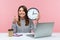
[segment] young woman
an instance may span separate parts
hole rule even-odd
[[[33,24],[32,20],[29,19],[27,15],[27,8],[26,7],[22,5],[22,7],[21,5],[18,9],[18,19],[14,18],[13,25],[12,23],[12,28],[14,31],[12,32],[17,33],[26,33],[33,32],[34,28],[34,24]]]

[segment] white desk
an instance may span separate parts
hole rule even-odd
[[[0,40],[60,40],[60,33],[53,33],[51,37],[37,38],[37,39],[26,36],[26,35],[30,33],[23,33],[22,32],[23,36],[17,37],[8,37],[8,33],[0,33]]]

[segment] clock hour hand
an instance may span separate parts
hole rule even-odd
[[[33,10],[33,15],[36,14],[36,12],[35,14]]]

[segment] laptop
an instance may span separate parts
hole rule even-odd
[[[34,30],[34,34],[28,34],[27,36],[36,38],[45,37],[51,36],[53,30],[54,22],[46,22],[42,23],[37,23],[36,28]]]

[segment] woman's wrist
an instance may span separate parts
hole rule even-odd
[[[34,30],[31,30],[31,33],[34,33]]]

